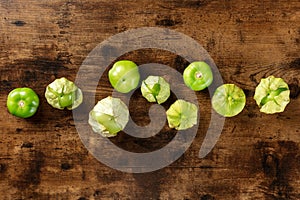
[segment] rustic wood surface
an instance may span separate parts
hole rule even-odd
[[[260,199],[274,200],[293,199],[300,199],[300,52],[300,2],[296,0],[253,0],[249,1],[239,0],[168,0],[158,1],[136,0],[125,1],[117,0],[41,0],[1,0],[0,5],[0,106],[2,112],[0,131],[0,199],[170,199],[174,200],[195,199],[205,200]],[[83,145],[75,128],[71,111],[56,110],[49,106],[43,97],[45,88],[53,79],[65,76],[73,81],[81,64],[90,51],[100,43],[111,36],[129,29],[148,26],[165,27],[181,32],[191,37],[204,46],[214,60],[220,71],[225,82],[234,83],[244,89],[247,97],[247,105],[241,114],[235,117],[226,119],[222,135],[211,153],[203,159],[198,159],[198,153],[210,119],[210,99],[207,91],[197,93],[201,107],[201,120],[197,135],[190,148],[175,162],[169,166],[154,172],[142,174],[131,174],[111,169],[95,159]],[[273,75],[285,78],[291,89],[291,102],[282,114],[268,115],[260,113],[253,99],[254,90],[260,79],[269,75]],[[40,97],[41,103],[38,113],[30,119],[19,119],[7,113],[6,100],[8,92],[14,88],[24,86],[33,87]],[[144,51],[136,51],[122,57],[134,60],[139,64],[154,61],[169,65],[182,72],[187,63],[179,57],[168,52],[148,49]],[[170,138],[163,137],[152,141],[129,138],[123,135],[113,141],[123,147],[143,151],[150,151],[166,144]],[[139,124],[147,123],[147,107],[139,94],[135,94],[130,108],[133,119]],[[105,89],[97,95],[109,95],[112,90],[105,76],[99,86]]]

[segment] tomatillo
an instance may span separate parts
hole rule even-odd
[[[209,65],[203,61],[195,61],[197,62],[193,62],[184,70],[183,75],[184,83],[190,88],[195,91],[199,91],[204,89],[211,85],[211,84],[213,80],[213,74],[211,69]]]
[[[69,111],[70,110],[77,108],[83,101],[83,95],[81,90],[76,86],[74,82],[71,81],[64,77],[55,80],[46,87],[45,96],[47,101],[52,107],[63,110],[66,107]]]
[[[98,102],[90,112],[89,114],[89,118],[88,122],[89,124],[92,128],[94,132],[99,134],[103,136],[104,137],[112,137],[116,136],[118,132],[124,129],[129,120],[129,111],[126,105],[121,99],[109,96],[99,101]]]
[[[36,112],[39,106],[39,98],[37,94],[30,88],[25,87],[23,88],[17,88],[11,91],[8,96],[7,99],[7,107],[9,112],[13,115],[18,116],[16,117],[27,118],[33,116]]]
[[[169,127],[171,128],[175,128],[177,130],[184,130],[192,127],[197,124],[198,116],[198,109],[196,105],[182,99],[179,99],[174,102],[166,112]]]
[[[170,94],[170,86],[168,82],[162,77],[158,76],[148,76],[146,80],[142,81],[141,90],[143,97],[144,97],[150,102],[156,102],[159,104],[163,103],[169,98]]]
[[[212,106],[215,111],[221,115],[225,117],[232,117],[238,114],[242,111],[245,106],[246,102],[246,97],[244,91],[240,88],[234,84],[223,84],[216,89],[212,98]]]
[[[117,61],[109,71],[108,74],[109,80],[112,86],[119,92],[123,93],[127,93],[133,90],[138,86],[140,78],[140,74],[138,68],[138,67],[134,62],[127,60],[120,60],[122,61]]]
[[[281,78],[277,78],[273,76],[269,76],[269,77],[261,79],[260,84],[256,87],[255,91],[254,98],[257,104],[260,108],[260,112],[266,113],[267,114],[271,114],[283,112],[285,108],[290,101],[290,91],[287,83]]]

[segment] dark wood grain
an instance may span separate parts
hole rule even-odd
[[[135,0],[126,1],[114,0],[67,0],[37,1],[6,0],[0,2],[0,107],[3,113],[0,122],[0,199],[162,199],[182,200],[192,199],[209,200],[256,199],[277,200],[290,199],[295,200],[300,199],[300,104],[299,98],[300,85],[300,3],[296,0],[236,1],[222,0],[169,0],[157,1]],[[247,105],[241,114],[235,117],[226,119],[222,134],[217,144],[211,153],[203,159],[198,159],[198,153],[210,120],[210,99],[207,91],[196,93],[199,99],[201,114],[201,120],[197,135],[190,148],[175,162],[169,166],[154,172],[142,174],[133,174],[116,171],[97,161],[87,150],[82,143],[75,128],[71,111],[62,111],[51,108],[43,97],[45,88],[53,79],[65,76],[73,81],[81,64],[90,51],[100,43],[111,36],[129,29],[149,26],[165,27],[184,33],[199,42],[209,53],[218,67],[225,82],[234,83],[244,89],[247,97]],[[269,75],[273,75],[284,78],[291,88],[291,101],[284,113],[272,115],[261,114],[253,99],[254,90],[260,79]],[[29,119],[19,119],[7,113],[6,100],[8,92],[14,88],[24,86],[33,87],[41,98],[41,105],[37,114]],[[144,52],[132,52],[121,57],[134,60],[139,64],[153,61],[168,65],[181,72],[188,63],[176,55],[167,52],[149,49]],[[159,148],[171,139],[162,135],[152,140],[140,140],[121,135],[112,141],[124,148],[139,151],[147,151]],[[147,120],[147,107],[139,106],[130,109],[135,122],[142,124]],[[98,86],[97,98],[109,95],[112,90],[106,76]],[[137,105],[143,104],[143,99],[136,93],[133,103]]]

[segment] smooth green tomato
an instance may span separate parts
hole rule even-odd
[[[246,97],[242,89],[237,86],[233,84],[224,84],[222,85],[216,89],[212,98],[212,106],[215,111],[221,115],[227,117],[232,117],[238,114],[242,111],[245,106],[246,102]]]
[[[39,106],[39,98],[37,94],[30,88],[25,87],[23,88],[17,88],[11,91],[8,96],[7,99],[7,107],[9,112],[14,115],[21,118],[27,118],[33,116],[36,112]]]
[[[211,69],[209,65],[206,63],[202,61],[196,61],[198,62],[193,62],[184,70],[183,75],[184,83],[191,89],[195,91],[199,91],[204,89],[211,85],[211,84],[213,80],[213,74]]]
[[[46,87],[45,96],[48,103],[53,107],[58,109],[62,109],[66,108],[70,110],[77,108],[82,102],[83,100],[83,95],[81,90],[71,81],[70,81],[64,77],[57,79],[51,83]]]
[[[140,78],[138,67],[134,62],[127,60],[120,60],[122,61],[117,61],[109,71],[108,74],[109,80],[112,86],[119,92],[123,93],[127,93],[133,90],[138,86]]]
[[[269,77],[262,79],[261,80],[258,86],[256,87],[254,97],[258,106],[260,107],[260,111],[267,114],[272,114],[276,113],[283,112],[285,108],[290,101],[289,94],[290,96],[290,91],[287,83],[281,78],[276,78],[273,76],[269,76]]]

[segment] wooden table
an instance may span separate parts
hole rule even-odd
[[[202,0],[198,1],[178,0],[149,1],[143,0],[122,1],[118,0],[61,0],[41,1],[3,0],[0,4],[0,105],[2,112],[0,132],[0,199],[173,199],[230,200],[235,199],[300,199],[300,103],[299,99],[300,59],[300,4],[298,0],[284,1]],[[112,169],[98,161],[91,155],[82,143],[76,129],[71,111],[63,111],[55,109],[48,105],[44,97],[45,87],[56,78],[63,76],[75,81],[77,71],[90,51],[107,38],[121,32],[135,28],[152,26],[171,29],[182,33],[192,38],[204,47],[213,59],[226,83],[234,83],[245,90],[248,102],[242,113],[235,117],[226,119],[222,134],[212,152],[202,159],[198,158],[198,153],[207,129],[210,118],[210,99],[207,90],[197,93],[200,105],[201,117],[197,135],[191,146],[177,161],[162,169],[148,173],[136,174],[122,172]],[[284,78],[291,88],[291,102],[283,113],[271,115],[261,114],[253,99],[254,90],[261,78],[271,75]],[[15,88],[25,86],[33,88],[41,98],[40,108],[35,116],[26,120],[17,118],[9,114],[6,107],[6,98],[9,91]],[[178,56],[165,51],[147,49],[130,53],[122,57],[134,60],[138,64],[156,61],[170,66],[182,72],[187,63]],[[123,135],[113,141],[134,149],[154,149],[165,141],[159,140],[151,145],[144,141],[127,138]],[[137,123],[142,125],[147,122],[147,107],[137,105],[131,108],[131,115]],[[105,77],[98,87],[105,88],[98,92],[100,97],[109,95],[112,89]],[[140,95],[136,94],[136,102],[142,101]]]

